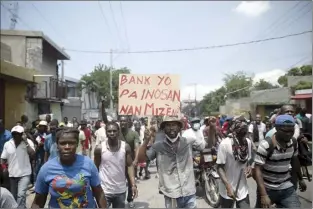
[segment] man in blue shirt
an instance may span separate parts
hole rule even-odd
[[[5,129],[4,126],[3,121],[4,120],[0,119],[0,156],[3,150],[3,145],[4,147],[5,142],[9,141],[12,137],[11,132]]]
[[[4,120],[0,119],[0,155],[1,155],[3,150],[4,144],[12,138],[11,132],[5,129],[4,126],[3,121]],[[0,186],[1,184],[3,188],[4,187],[8,189],[10,188],[9,180],[8,175],[8,173],[4,173],[2,172],[2,168],[0,168]]]
[[[56,120],[52,120],[50,123],[50,134],[48,135],[47,136],[44,142],[44,146],[45,154],[44,161],[46,162],[51,159],[55,158],[58,154],[56,140],[56,132],[58,125],[58,121]]]

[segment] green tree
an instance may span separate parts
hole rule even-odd
[[[297,83],[298,84],[292,87],[294,90],[312,89],[312,82],[304,81],[300,81]]]
[[[79,84],[80,89],[86,88],[88,92],[89,91],[93,92],[97,92],[99,96],[99,100],[103,96],[106,100],[105,106],[106,104],[107,108],[109,106],[110,96],[110,68],[107,66],[102,64],[98,64],[100,65],[95,66],[94,70],[88,74],[83,75]],[[118,90],[119,78],[119,74],[128,74],[131,72],[129,68],[123,67],[125,68],[116,69],[112,69],[112,85],[113,103],[116,104],[118,103]]]
[[[312,75],[312,65],[304,65],[300,67],[295,67],[290,69],[285,75],[279,77],[278,80],[277,80],[280,85],[284,87],[287,87],[288,85],[287,77],[290,76],[305,76]]]
[[[224,84],[225,88],[226,86],[227,93],[227,97],[229,98],[236,99],[249,96],[250,92],[250,87],[252,87],[252,78],[248,76],[247,75],[245,72],[241,71],[238,72],[233,74],[226,74],[224,80],[223,78]]]
[[[254,88],[254,90],[263,90],[270,89],[279,88],[279,86],[277,85],[272,84],[269,82],[263,79],[261,79],[253,86]]]
[[[225,103],[226,88],[223,86],[218,89],[214,91],[212,91],[204,96],[202,101],[201,102],[200,106],[202,107],[201,109],[202,114],[207,115],[211,114],[213,112],[217,112],[219,111],[219,107]]]

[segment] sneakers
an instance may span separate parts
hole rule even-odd
[[[128,203],[129,208],[134,208],[135,206],[135,205],[133,201],[132,201]]]

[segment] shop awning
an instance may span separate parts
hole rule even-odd
[[[292,100],[299,100],[308,99],[312,99],[312,93],[308,93],[310,94],[300,94],[292,96],[291,97]]]

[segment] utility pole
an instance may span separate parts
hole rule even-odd
[[[19,7],[18,2],[14,2],[13,5],[13,9],[10,9],[12,13],[11,12],[11,17],[10,30],[14,30],[16,26],[18,15],[18,9]],[[11,3],[10,7],[12,5]]]
[[[113,102],[112,87],[112,79],[113,63],[113,51],[111,48],[110,53],[110,82],[109,80],[110,84],[110,98],[109,96],[110,102],[110,109],[112,115],[113,112]]]

